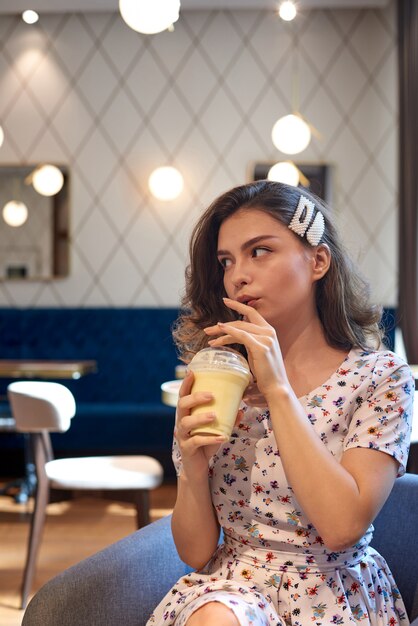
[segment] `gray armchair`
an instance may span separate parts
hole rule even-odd
[[[169,516],[147,526],[66,570],[46,583],[32,599],[24,615],[22,626],[144,626],[152,610],[177,579],[191,570],[178,558],[172,537]],[[388,561],[404,599],[413,626],[418,626],[418,475],[408,474],[396,481],[393,491],[376,520],[373,544]]]

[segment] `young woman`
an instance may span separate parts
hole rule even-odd
[[[386,561],[369,545],[373,531],[372,522],[389,494],[395,478],[405,471],[411,423],[414,382],[408,366],[394,353],[380,349],[379,310],[369,304],[367,289],[345,253],[324,203],[306,190],[264,180],[235,188],[218,198],[202,216],[192,234],[184,309],[174,334],[186,363],[202,347],[231,345],[248,357],[253,377],[245,395],[230,439],[189,434],[194,427],[213,421],[213,413],[191,416],[190,409],[210,399],[210,393],[192,393],[193,375],[190,371],[181,388],[176,421],[174,460],[178,474],[178,496],[172,519],[172,530],[180,557],[197,571],[179,580],[150,617],[149,624],[184,626],[221,625],[266,625],[323,626],[331,624],[394,625],[410,623]],[[218,546],[220,528],[224,538]]]

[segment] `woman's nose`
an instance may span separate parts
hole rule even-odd
[[[240,287],[251,282],[251,278],[248,269],[244,263],[240,263],[236,262],[233,270],[231,278],[232,282],[235,287]]]

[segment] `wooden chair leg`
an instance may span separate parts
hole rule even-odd
[[[134,501],[136,506],[137,514],[137,527],[138,529],[150,523],[150,497],[148,488],[141,490],[136,490],[134,497]]]
[[[49,480],[43,472],[38,478],[34,504],[34,509],[31,520],[26,560],[23,577],[21,600],[21,608],[25,609],[32,586],[38,553],[43,531],[45,521],[46,509],[49,498]]]

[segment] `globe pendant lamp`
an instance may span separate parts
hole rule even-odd
[[[273,143],[277,149],[286,154],[296,154],[301,152],[306,149],[311,139],[311,131],[310,127],[298,113],[292,113],[284,116],[278,119],[274,125],[272,131],[272,139]]]
[[[46,164],[35,169],[31,177],[33,186],[38,193],[45,196],[51,196],[57,194],[63,186],[64,182],[64,177],[60,169],[54,165]]]
[[[119,0],[119,7],[120,13],[123,19],[129,27],[138,32],[145,34],[153,34],[161,32],[171,27],[179,18],[180,4],[180,0]]]
[[[18,227],[24,224],[28,217],[28,211],[27,207],[24,203],[20,201],[13,200],[6,203],[3,208],[2,213],[3,218],[6,223],[10,226],[14,227]]]
[[[172,166],[163,166],[155,169],[151,174],[148,182],[149,188],[153,196],[159,200],[168,201],[176,199],[182,192],[184,185],[184,181],[181,172]]]
[[[2,146],[4,139],[4,133],[2,128],[0,125],[0,147]]]
[[[293,186],[297,187],[299,183],[300,176],[299,175],[299,170],[292,162],[288,161],[283,161],[275,164],[269,169],[267,176],[268,180],[284,183]]]

